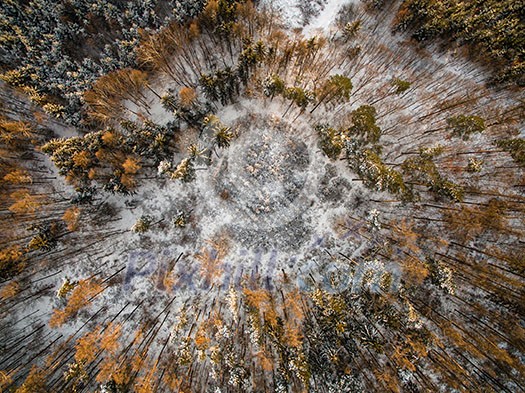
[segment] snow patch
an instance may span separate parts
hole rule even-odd
[[[303,33],[305,37],[311,37],[317,34],[322,33],[328,33],[331,27],[334,23],[339,12],[344,5],[351,3],[356,3],[360,0],[328,0],[327,4],[324,7],[320,13],[307,25],[303,29]]]

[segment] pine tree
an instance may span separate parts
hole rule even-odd
[[[452,131],[452,136],[460,137],[464,140],[468,140],[472,134],[477,133],[481,133],[486,129],[484,119],[478,116],[468,115],[459,115],[447,119],[447,123],[449,127]]]

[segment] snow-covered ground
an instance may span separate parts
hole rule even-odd
[[[347,206],[339,203],[343,193],[350,206],[354,194],[364,192],[363,185],[352,181],[351,174],[343,169],[344,163],[332,162],[318,149],[316,136],[309,131],[298,135],[296,129],[310,130],[307,120],[297,120],[293,127],[278,116],[283,105],[276,103],[261,107],[258,101],[244,100],[239,104],[225,107],[216,115],[239,134],[228,148],[215,150],[210,167],[203,165],[197,168],[196,181],[188,184],[170,180],[148,187],[142,187],[132,199],[138,206],[132,211],[135,220],[146,214],[159,224],[143,235],[133,235],[121,245],[123,250],[133,250],[142,243],[150,244],[147,255],[160,255],[162,247],[174,256],[183,253],[184,257],[178,264],[179,273],[195,270],[199,263],[194,256],[204,247],[218,253],[217,241],[228,243],[228,251],[218,267],[223,272],[217,281],[225,290],[234,276],[237,280],[244,274],[259,274],[268,282],[275,280],[282,269],[293,271],[309,262],[312,252],[323,258],[327,257],[323,250],[328,243],[335,251],[337,243],[341,248],[337,250],[351,256],[359,245],[341,241],[348,234],[337,229],[337,223],[345,220]],[[176,228],[172,223],[179,211],[189,213],[189,222],[185,228]],[[133,219],[127,212],[115,225],[117,230],[132,225]],[[195,275],[193,285],[202,285],[201,278]],[[137,274],[136,280],[143,280],[143,276]]]
[[[302,29],[303,34],[308,37],[320,33],[326,33],[335,22],[337,14],[344,5],[352,3],[357,3],[361,0],[320,0],[314,1],[292,0],[261,0],[261,7],[268,6],[278,10],[278,14],[287,27],[294,29]]]
[[[358,3],[360,0],[327,0],[327,2],[317,15],[311,20],[309,22],[303,29],[303,34],[307,37],[312,36],[316,34],[322,33],[326,34],[330,29],[333,25],[339,12],[344,5],[352,3]]]
[[[302,26],[302,18],[301,13],[298,7],[299,0],[262,0],[260,4],[261,7],[269,7],[277,11],[284,23],[291,28],[297,28]]]

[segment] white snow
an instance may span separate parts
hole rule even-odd
[[[299,6],[304,0],[262,0],[260,6],[270,6],[279,11],[278,13],[286,26],[292,29],[297,28],[302,28],[302,32],[305,37],[311,37],[317,34],[327,33],[332,26],[337,16],[343,5],[351,3],[357,3],[361,0],[325,0],[325,4],[311,2],[314,9],[320,11],[304,26],[303,16]]]
[[[301,27],[301,13],[297,6],[298,2],[303,0],[262,0],[259,7],[269,7],[277,11],[277,15],[279,15],[284,24],[288,27],[292,28],[296,28]]]
[[[320,33],[326,34],[335,21],[336,17],[341,9],[343,5],[353,2],[355,3],[360,0],[328,0],[327,4],[324,7],[320,13],[307,25],[303,29],[303,33],[305,37],[310,37]]]

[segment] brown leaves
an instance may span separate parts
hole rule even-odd
[[[154,393],[155,389],[154,390],[157,378],[157,367],[155,364],[153,367],[149,368],[146,374],[139,377],[136,382],[134,388],[134,393]]]
[[[91,304],[91,298],[93,297],[103,290],[103,287],[95,280],[81,280],[72,292],[67,304],[63,310],[55,309],[50,319],[49,324],[52,327],[58,327],[62,325],[70,318],[74,316],[83,308]]]
[[[147,82],[147,73],[134,69],[121,69],[112,72],[99,78],[93,85],[92,88],[84,93],[84,98],[86,103],[90,109],[89,115],[94,119],[103,123],[109,122],[122,116],[122,111],[124,108],[122,102],[125,98],[133,100],[140,92]]]
[[[273,360],[270,356],[261,351],[262,352],[257,353],[257,357],[261,366],[261,367],[264,371],[268,372],[272,371],[274,367]]]
[[[121,326],[117,324],[109,324],[104,331],[99,325],[93,331],[88,333],[78,340],[76,345],[75,362],[87,364],[94,361],[101,351],[106,355],[100,366],[100,370],[96,378],[97,382],[103,382],[109,380],[113,375],[117,375],[119,371],[118,364],[118,354],[120,347],[119,339],[122,331]]]
[[[109,131],[109,130],[105,132],[104,133],[101,138],[104,144],[109,147],[113,147],[117,145],[119,140],[119,139],[115,132]]]
[[[148,34],[143,36],[140,44],[136,49],[138,63],[151,69],[166,71],[170,75],[172,65],[169,60],[176,49],[177,43],[174,39],[174,30],[178,29],[178,24],[173,23],[162,29],[158,32],[154,34]]]
[[[202,251],[195,256],[197,260],[201,263],[200,273],[206,282],[211,282],[216,276],[220,275],[219,267],[221,263],[214,249],[204,248],[203,247]]]
[[[378,382],[382,383],[384,387],[386,387],[385,391],[389,391],[394,393],[398,393],[401,391],[399,385],[399,380],[397,376],[391,368],[385,368],[381,370],[372,370]]]
[[[29,190],[25,189],[15,191],[9,195],[10,197],[16,201],[8,208],[11,212],[19,214],[32,214],[36,212],[40,208],[41,204],[41,198],[30,194]]]
[[[95,359],[96,355],[96,350],[98,346],[100,331],[100,327],[97,327],[94,331],[90,332],[82,337],[77,341],[75,357],[76,362],[80,363],[81,362],[90,363]]]
[[[415,366],[409,359],[410,352],[408,348],[402,348],[396,347],[393,356],[392,354],[392,359],[400,368],[412,371],[412,372],[416,371],[416,367]]]
[[[406,248],[414,254],[417,254],[421,251],[417,243],[419,239],[420,235],[413,230],[413,223],[403,219],[398,225],[393,228],[394,237],[396,240],[398,245]]]
[[[164,374],[164,375],[163,379],[165,383],[168,390],[168,391],[175,392],[179,392],[184,379],[177,377],[177,375],[169,371]]]
[[[195,89],[186,87],[183,87],[179,92],[179,96],[181,105],[185,108],[190,108],[196,100],[197,96]]]
[[[460,241],[465,242],[473,239],[487,231],[500,232],[507,232],[507,221],[504,215],[506,207],[505,203],[496,199],[492,199],[488,203],[486,207],[477,207],[471,208],[462,206],[460,210],[450,210],[445,212],[443,216],[445,221],[452,232],[457,235]]]
[[[133,176],[127,174],[123,174],[120,178],[120,182],[128,189],[132,189],[137,186],[137,182]]]
[[[118,352],[120,348],[120,345],[118,341],[121,335],[121,326],[110,324],[104,332],[100,335],[99,340],[100,338],[99,350],[103,351],[106,355],[100,367],[100,370],[96,378],[97,382],[103,382],[113,378],[120,379],[123,383],[126,377],[124,370],[119,369],[118,364]]]
[[[136,174],[141,167],[139,159],[132,157],[127,157],[125,161],[122,165],[123,168],[126,174]]]
[[[86,169],[90,166],[91,162],[91,160],[90,153],[86,151],[80,151],[82,152],[75,153],[72,157],[73,162],[75,166],[80,167],[84,169]]]
[[[277,326],[277,318],[278,316],[274,302],[271,295],[269,291],[264,289],[257,289],[251,290],[245,287],[244,291],[245,300],[247,305],[255,310],[262,319],[268,324],[273,327]]]
[[[209,325],[208,327],[206,323],[202,323],[199,327],[195,336],[195,343],[196,347],[200,350],[204,350],[208,348],[211,344],[211,340],[207,333],[209,329]]]
[[[301,302],[301,293],[297,290],[295,290],[286,294],[286,300],[283,304],[284,312],[286,316],[285,325],[285,339],[290,347],[299,348],[302,344],[303,335],[301,330],[304,314]]]
[[[201,263],[200,274],[203,278],[206,284],[211,285],[222,275],[223,271],[221,267],[223,258],[227,255],[230,247],[229,239],[225,236],[218,236],[217,238],[208,242],[208,246],[202,248],[201,252],[195,255],[195,258]]]
[[[279,319],[284,322],[284,327],[281,339],[285,345],[296,348],[299,348],[302,344],[303,335],[302,330],[302,324],[304,317],[303,308],[301,302],[301,294],[297,289],[286,293],[282,293],[282,303],[278,302],[267,289],[252,289],[245,288],[243,292],[245,301],[248,306],[254,309],[266,324],[273,329],[277,328]]]
[[[264,313],[269,310],[270,306],[271,299],[269,291],[262,289],[258,289],[252,290],[245,288],[243,292],[244,292],[246,303],[250,306],[259,310]]]
[[[296,322],[291,320],[287,320],[285,324],[285,340],[289,346],[295,348],[299,348],[302,344],[303,335],[301,331],[299,326],[295,323]]]
[[[10,172],[3,177],[3,180],[8,183],[15,184],[19,184],[30,183],[32,182],[32,178],[26,170],[21,169],[17,169]]]
[[[13,245],[0,250],[0,269],[4,268],[8,265],[20,262],[23,255],[23,253],[18,245]]]
[[[9,372],[4,371],[0,369],[0,391],[7,391],[7,387],[11,385],[13,381],[12,378],[14,373],[13,371]]]
[[[0,291],[0,299],[5,300],[6,300],[13,297],[17,295],[20,289],[20,285],[15,281],[11,281],[11,282],[4,286]]]
[[[393,238],[396,245],[404,249],[405,253],[400,260],[406,282],[410,285],[414,285],[418,286],[422,284],[425,278],[430,274],[426,263],[420,259],[421,249],[418,243],[421,235],[414,230],[413,223],[403,219],[397,226],[392,226],[393,230]]]
[[[78,227],[78,225],[80,217],[80,209],[76,206],[72,206],[65,211],[62,217],[63,221],[66,223],[68,230],[73,231],[75,231]]]
[[[429,275],[429,271],[426,263],[422,261],[418,258],[408,256],[402,260],[402,267],[405,279],[408,284],[418,286],[422,284],[425,278]]]
[[[24,146],[24,143],[28,141],[33,135],[33,131],[30,126],[29,123],[21,121],[13,121],[6,118],[0,115],[0,142],[8,146],[10,150],[17,149],[22,150]]]
[[[115,325],[111,324],[104,332],[100,340],[100,348],[111,353],[116,353],[119,347],[118,340],[121,335],[122,329],[120,325]]]
[[[29,374],[24,382],[14,393],[47,393],[48,391],[46,387],[46,382],[45,377],[43,371],[39,369],[34,365]]]
[[[127,188],[130,189],[134,188],[137,184],[136,179],[135,181],[134,175],[139,171],[141,167],[139,159],[132,157],[127,157],[122,165],[124,172],[120,178],[121,183]]]

